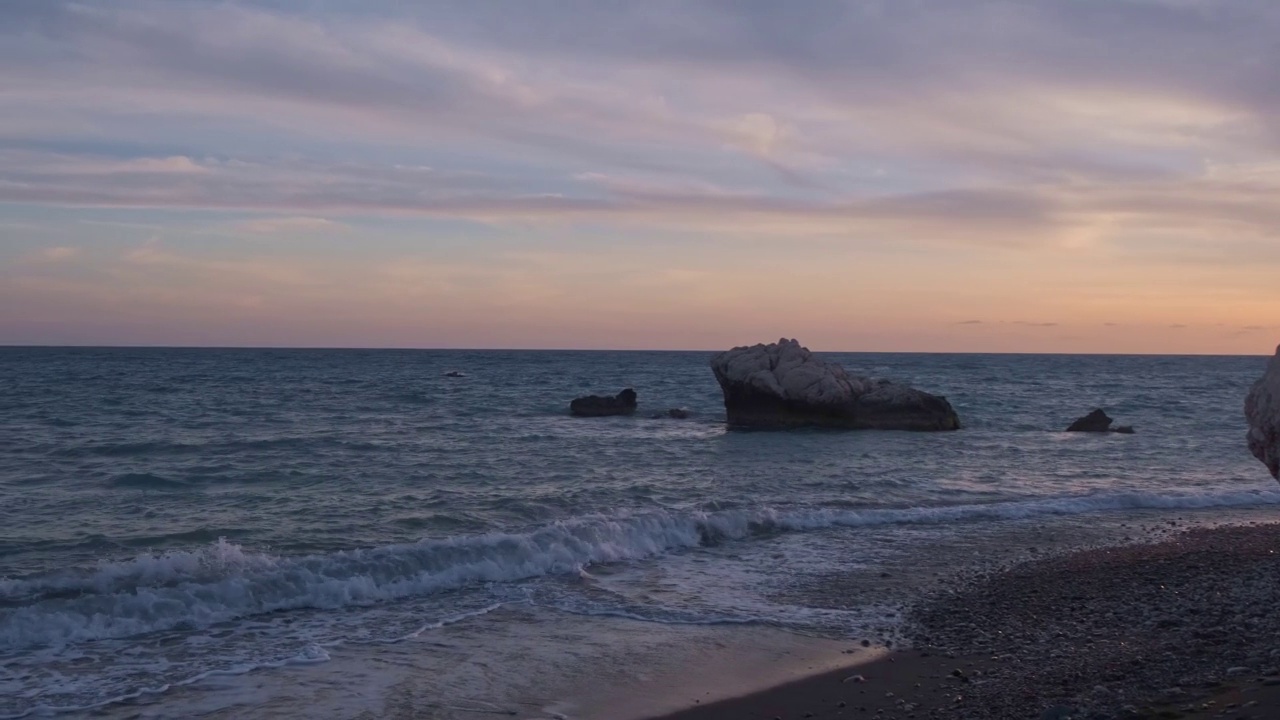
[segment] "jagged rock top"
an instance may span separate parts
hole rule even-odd
[[[1272,358],[1264,375],[1253,386],[1245,401],[1245,414],[1250,426],[1247,438],[1249,448],[1253,455],[1266,465],[1272,476],[1280,480],[1280,347],[1277,347],[1276,355]]]
[[[874,383],[866,378],[850,375],[840,366],[826,362],[816,357],[796,340],[783,338],[776,343],[737,347],[716,356],[711,363],[714,372],[726,381],[745,384],[787,400],[824,405],[844,405],[874,388]]]

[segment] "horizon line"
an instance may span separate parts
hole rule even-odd
[[[0,350],[20,349],[67,350],[252,350],[267,351],[387,351],[406,352],[601,352],[670,353],[718,353],[739,347],[750,347],[754,345],[738,345],[733,348],[711,349],[651,348],[584,348],[452,347],[368,346],[315,346],[305,345],[283,346],[247,345],[152,345],[147,344],[127,345],[65,344],[54,345],[36,344],[12,344],[0,342]],[[940,355],[1051,356],[1142,357],[1271,357],[1267,354],[1243,354],[1192,352],[1176,353],[1126,352],[960,351],[934,350],[809,350],[821,354]]]

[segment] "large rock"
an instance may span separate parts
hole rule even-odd
[[[731,426],[758,428],[783,428],[811,426],[857,429],[934,430],[954,430],[960,427],[958,416],[946,399],[895,383],[851,375],[837,365],[820,360],[795,340],[780,339],[777,343],[736,348],[719,354],[711,360],[711,367],[723,392],[728,421]]]
[[[626,415],[632,415],[636,410],[638,405],[636,392],[631,387],[623,390],[613,397],[592,395],[575,399],[570,404],[570,411],[572,415],[583,417],[592,417]]]
[[[1280,480],[1280,347],[1277,347],[1277,353],[1271,360],[1265,374],[1253,386],[1245,401],[1245,412],[1250,428],[1247,436],[1248,446],[1252,454],[1266,465],[1272,476]]]

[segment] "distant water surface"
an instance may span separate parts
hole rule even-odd
[[[886,621],[881,595],[834,606],[805,597],[804,588],[826,572],[862,568],[871,576],[937,572],[937,549],[1023,529],[1031,536],[1052,526],[1089,528],[1193,510],[1201,517],[1280,505],[1280,489],[1244,449],[1241,400],[1266,363],[1261,357],[836,354],[828,356],[855,372],[900,380],[949,397],[966,425],[959,433],[729,432],[706,352],[507,352],[0,348],[0,718],[132,699],[164,707],[170,694],[198,691],[208,679],[327,661],[336,648],[391,644],[463,622],[478,637],[503,633],[533,610],[573,622],[588,635],[601,616],[653,624],[757,624],[821,637],[855,637]],[[635,418],[574,419],[566,414],[570,398],[613,392],[636,387],[642,410]],[[1139,431],[1130,437],[1059,433],[1074,418],[1098,406]],[[689,420],[648,418],[675,406],[692,411]]]

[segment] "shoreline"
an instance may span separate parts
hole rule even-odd
[[[1280,718],[1280,648],[1272,643],[1280,634],[1280,583],[1280,523],[1190,529],[1161,541],[1074,551],[973,575],[914,604],[908,614],[904,633],[912,646],[856,668],[831,671],[725,700],[659,716],[653,720],[729,720],[811,718],[957,718],[976,720],[1026,718],[1103,720],[1113,718]]]

